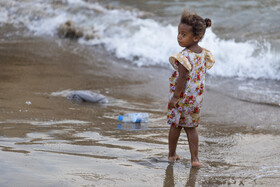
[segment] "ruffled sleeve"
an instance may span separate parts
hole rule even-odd
[[[191,71],[192,67],[189,61],[183,54],[179,53],[172,55],[169,59],[169,61],[175,71],[178,71],[178,66],[177,61],[183,65],[188,71]]]
[[[204,48],[205,52],[205,58],[206,60],[205,65],[208,70],[211,69],[215,62],[214,56],[213,55],[209,50],[205,49]]]

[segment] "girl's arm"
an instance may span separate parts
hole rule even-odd
[[[173,96],[169,102],[169,106],[172,108],[174,108],[176,105],[184,88],[185,88],[186,80],[189,74],[188,70],[180,63],[178,63],[178,67],[179,75],[176,81],[176,86],[175,91],[173,95]]]

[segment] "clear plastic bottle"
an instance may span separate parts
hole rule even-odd
[[[121,114],[118,118],[120,120],[118,121],[125,122],[139,123],[141,122],[145,123],[149,121],[148,120],[149,117],[148,113],[127,113],[122,116]]]

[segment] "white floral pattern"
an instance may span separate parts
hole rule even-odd
[[[176,63],[180,63],[189,71],[189,75],[186,81],[185,88],[181,94],[176,107],[171,109],[168,105],[167,123],[175,127],[181,126],[184,127],[196,127],[199,125],[200,115],[200,111],[202,104],[203,96],[205,85],[205,79],[206,69],[210,69],[213,65],[215,61],[213,56],[211,52],[203,47],[202,53],[195,53],[188,49],[186,49],[179,53],[171,56],[169,60],[172,66],[175,70],[170,78],[170,100],[173,95],[176,87],[176,82],[178,75],[178,67]]]

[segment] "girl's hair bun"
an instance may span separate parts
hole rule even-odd
[[[212,22],[211,19],[207,18],[204,19],[204,20],[206,24],[206,28],[211,27]]]

